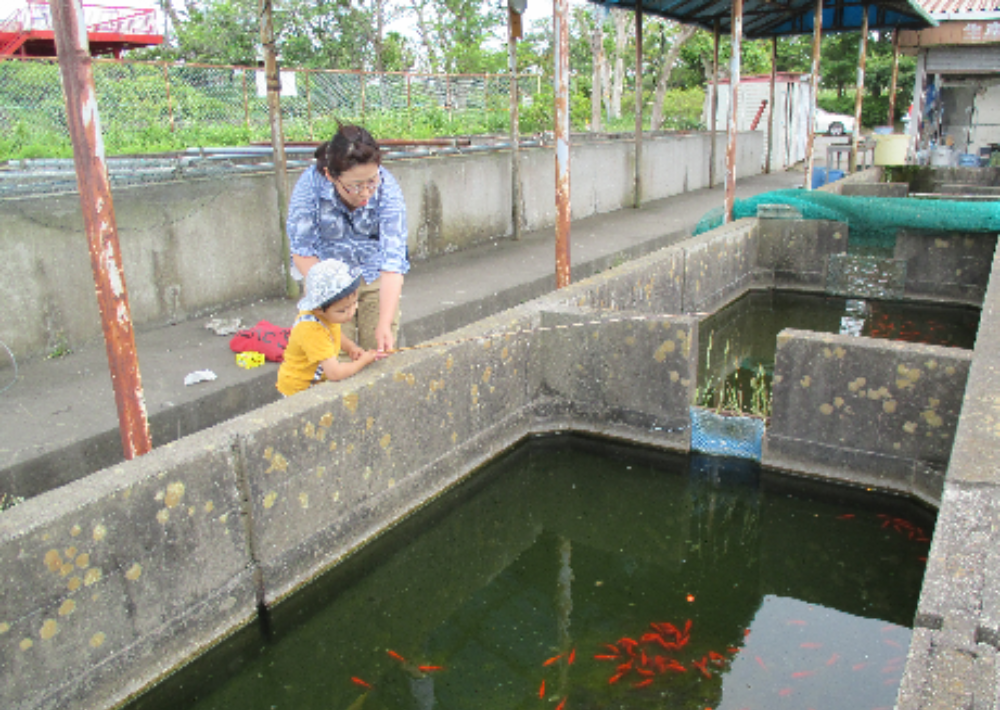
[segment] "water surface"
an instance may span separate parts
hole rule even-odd
[[[554,436],[524,444],[275,609],[263,623],[249,627],[130,706],[130,710],[281,710],[342,709],[449,710],[533,708],[788,709],[863,710],[893,706],[908,645],[934,516],[928,510],[899,498],[777,475],[744,460],[669,455],[571,436]]]
[[[980,312],[976,307],[848,298],[779,290],[755,290],[700,321],[699,329],[699,378],[697,404],[708,407],[766,415],[773,373],[777,335],[784,327],[818,332],[896,340],[968,349],[974,348]]]

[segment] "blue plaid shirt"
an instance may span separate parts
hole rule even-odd
[[[393,176],[383,166],[379,168],[380,184],[366,205],[352,211],[342,202],[329,181],[313,165],[301,175],[290,198],[287,228],[291,254],[307,257],[316,257],[322,260],[337,258],[350,265],[360,266],[365,283],[372,283],[382,271],[406,274],[410,268],[407,249],[406,209],[401,189]]]

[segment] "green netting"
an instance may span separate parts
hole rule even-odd
[[[734,219],[757,216],[758,206],[780,204],[787,205],[798,211],[804,219],[829,220],[846,223],[849,228],[849,252],[856,253],[884,250],[890,250],[894,247],[897,231],[901,229],[941,232],[975,232],[1000,233],[1000,202],[977,202],[899,198],[844,196],[825,192],[796,189],[766,192],[744,200],[736,200],[733,209]],[[720,226],[723,221],[723,209],[718,207],[706,214],[697,224],[693,234],[698,234]]]

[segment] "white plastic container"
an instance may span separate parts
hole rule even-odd
[[[945,146],[938,146],[932,150],[930,158],[930,165],[938,167],[953,167],[956,163],[956,156],[955,152],[951,147]]]
[[[906,159],[911,137],[905,134],[875,134],[876,144],[873,157],[873,164],[877,166],[893,166],[906,164]]]

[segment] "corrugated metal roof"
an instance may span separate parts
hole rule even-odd
[[[860,30],[866,6],[871,30],[893,28],[920,29],[933,26],[937,23],[913,0],[874,0],[870,2],[859,0],[824,0],[822,25],[823,33]],[[786,0],[780,3],[773,0],[743,0],[743,35],[748,38],[758,38],[787,35],[812,34],[815,5],[815,0]],[[719,31],[727,35],[730,31],[732,0],[640,0],[643,12],[712,30],[718,22]],[[634,11],[638,0],[589,0],[609,8],[618,7]],[[980,2],[985,0],[963,0],[971,2]]]
[[[932,16],[939,15],[958,15],[971,14],[976,15],[984,13],[996,13],[1000,16],[1000,0],[917,0],[925,11]]]

